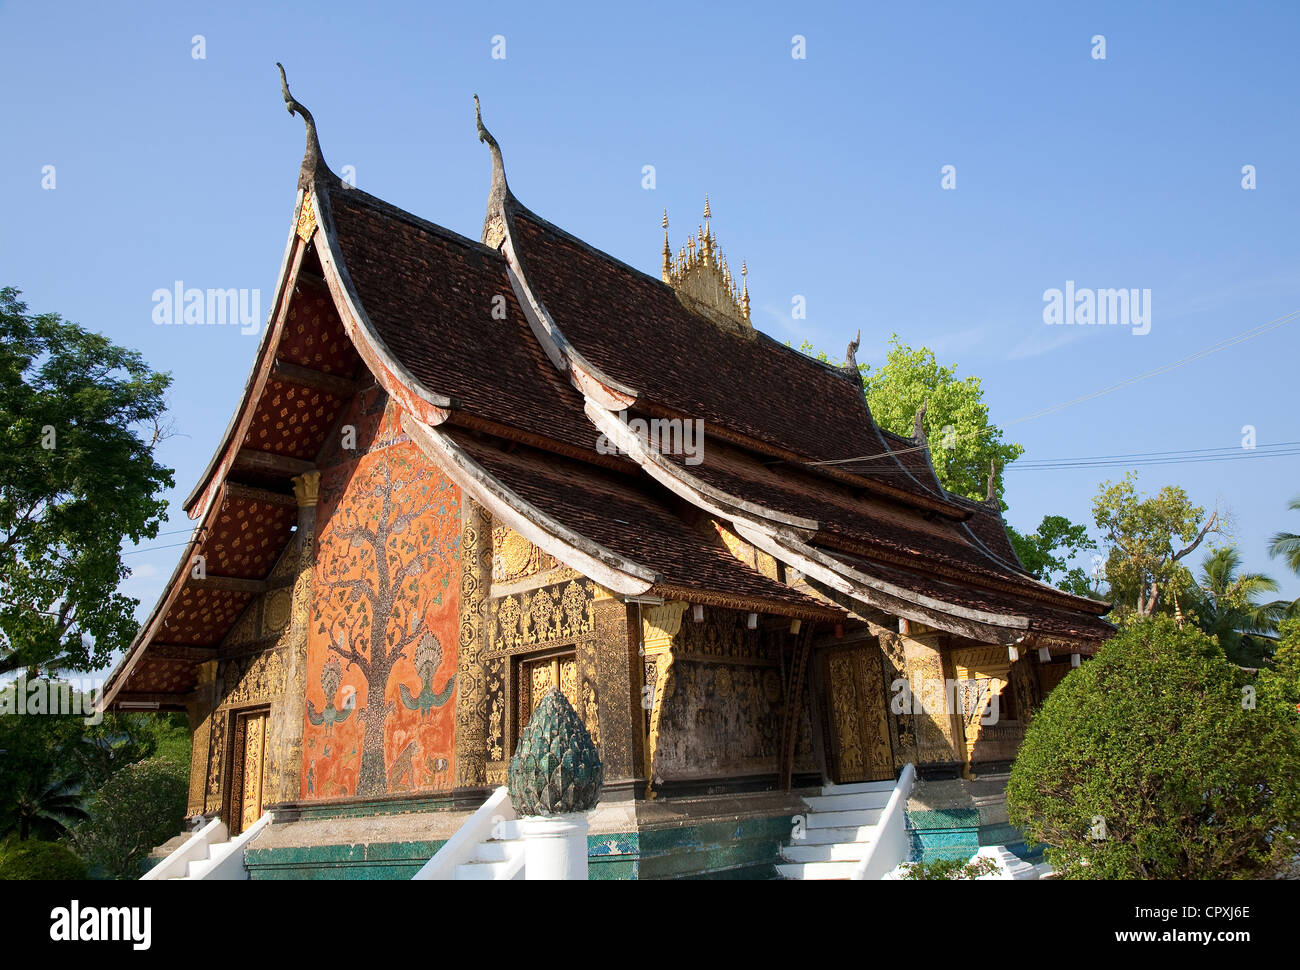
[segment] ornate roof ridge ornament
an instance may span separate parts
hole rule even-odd
[[[492,158],[492,175],[487,208],[481,238],[483,243],[493,249],[498,248],[505,239],[505,205],[509,192],[501,150],[498,142],[483,123],[479,95],[474,94],[477,134],[480,142],[487,144]]]
[[[706,193],[702,224],[694,235],[688,235],[685,245],[673,256],[667,233],[669,223],[666,209],[663,216],[664,240],[662,278],[673,290],[684,306],[714,323],[721,330],[749,337],[754,334],[750,318],[750,300],[747,283],[747,264],[742,260],[741,283],[738,287],[725,256],[711,227],[711,203]]]
[[[924,419],[927,409],[927,401],[923,401],[917,410],[914,416],[913,440],[919,445],[923,444],[928,448],[928,440],[924,428]]]
[[[990,471],[988,479],[985,502],[996,509],[1001,513],[1000,504],[996,492],[996,487],[998,468],[995,460],[990,460]]]
[[[856,359],[856,353],[860,345],[860,328],[856,333],[854,338],[849,343],[846,350],[845,361],[841,368],[849,378],[861,384],[861,376]]]
[[[309,189],[320,171],[331,177],[333,175],[323,157],[319,142],[316,123],[311,112],[291,95],[288,85],[285,71],[281,63],[276,62],[280,76],[282,95],[288,112],[292,115],[298,114],[303,120],[306,132],[306,147],[300,171],[299,182],[300,188]]]

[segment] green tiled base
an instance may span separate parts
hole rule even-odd
[[[423,842],[377,843],[246,850],[245,861],[251,879],[265,880],[336,879],[410,879],[443,844],[445,840]]]
[[[792,831],[792,816],[783,816],[646,829],[640,832],[589,835],[589,880],[655,879],[775,879],[780,848]],[[375,843],[247,850],[246,861],[251,879],[410,879],[444,842]]]
[[[949,809],[928,811],[908,811],[908,825],[913,861],[930,862],[942,859],[968,859],[984,846],[1003,845],[1020,858],[1033,862],[1041,861],[1041,848],[1036,849],[1025,846],[1022,834],[1014,827],[1006,823],[979,825],[979,811],[967,809]]]
[[[756,818],[647,830],[640,834],[641,859],[639,879],[714,878],[775,879],[780,847],[789,839],[793,826],[792,815],[772,818]]]

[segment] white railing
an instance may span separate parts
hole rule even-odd
[[[470,862],[474,859],[476,848],[479,844],[492,838],[498,823],[515,819],[516,815],[506,787],[502,786],[496,789],[480,807],[461,826],[420,870],[411,878],[417,880],[453,880],[458,866]]]
[[[247,880],[249,875],[244,863],[244,850],[270,823],[272,815],[268,812],[233,839],[228,839],[228,827],[218,818],[214,818],[191,836],[165,859],[142,876],[142,880],[185,879],[194,880]]]
[[[907,860],[910,854],[909,838],[906,827],[905,809],[915,778],[915,766],[909,762],[903,769],[883,812],[876,824],[875,837],[851,878],[859,880],[879,880],[888,872]]]
[[[156,880],[184,878],[187,874],[190,861],[199,861],[209,858],[209,845],[226,841],[228,837],[228,828],[218,817],[213,819],[191,835],[184,843],[142,876],[140,880]]]
[[[197,869],[190,878],[202,880],[246,880],[250,878],[245,862],[244,850],[270,823],[273,816],[268,812],[232,840],[210,847],[210,864],[199,864],[192,868]]]

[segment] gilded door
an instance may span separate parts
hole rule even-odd
[[[582,712],[579,677],[575,655],[571,653],[522,662],[520,668],[519,691],[519,734],[523,731],[538,703],[551,688],[558,686],[575,711]]]
[[[834,781],[839,784],[892,779],[894,775],[892,752],[889,739],[885,693],[879,648],[874,643],[850,645],[829,650],[824,653],[823,682],[826,686],[830,735],[830,768]]]
[[[232,821],[232,835],[245,830],[263,815],[263,800],[265,779],[268,711],[262,710],[236,715],[236,742],[232,776],[231,802],[229,816]]]

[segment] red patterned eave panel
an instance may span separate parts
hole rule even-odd
[[[345,333],[329,292],[325,287],[300,282],[293,298],[277,352],[279,359],[333,375],[352,376],[360,359]]]
[[[193,690],[197,683],[197,666],[193,661],[152,659],[146,655],[132,673],[123,690],[130,692],[187,694]]]
[[[272,379],[268,381],[258,402],[244,442],[244,447],[310,460],[316,456],[337,419],[344,402],[329,392]]]
[[[202,547],[206,572],[210,575],[250,579],[263,579],[271,570],[289,539],[298,514],[295,504],[280,504],[237,498],[227,498],[217,516],[210,533]]]
[[[197,587],[187,583],[168,612],[162,626],[155,639],[161,642],[183,645],[208,646],[216,645],[240,615],[253,595],[247,592]]]

